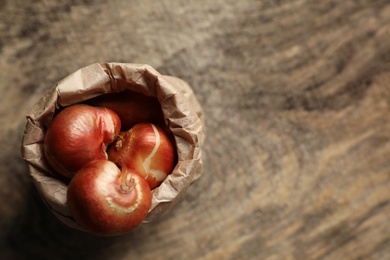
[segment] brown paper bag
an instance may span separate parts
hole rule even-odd
[[[67,185],[62,181],[54,177],[44,157],[43,148],[43,143],[45,132],[55,113],[60,108],[85,101],[101,95],[129,90],[139,92],[148,96],[157,97],[160,102],[166,124],[174,135],[178,153],[178,162],[173,171],[158,188],[153,190],[152,205],[144,223],[158,219],[168,212],[172,207],[184,194],[186,190],[202,173],[201,147],[205,137],[205,125],[203,112],[192,90],[187,83],[177,78],[169,76],[164,76],[148,65],[120,63],[97,63],[83,68],[71,74],[61,81],[38,101],[27,116],[26,127],[22,142],[22,156],[27,163],[28,169],[33,181],[44,201],[55,215],[64,223],[71,227],[82,230],[74,220],[68,208],[66,199]]]

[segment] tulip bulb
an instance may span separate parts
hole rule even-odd
[[[121,123],[118,115],[108,108],[93,107],[85,104],[77,104],[65,108],[56,115],[50,124],[45,135],[44,144],[44,153],[47,160],[54,170],[63,176],[70,178],[87,163],[96,159],[106,159],[107,155],[106,151],[108,144],[114,141],[121,128]]]
[[[107,152],[109,160],[114,162],[121,167],[126,167],[135,171],[145,178],[151,189],[153,189],[160,185],[163,181],[171,172],[176,162],[176,151],[171,137],[159,126],[149,123],[139,123],[126,132],[121,132],[113,143],[109,147]]]
[[[88,101],[88,104],[95,106],[109,108],[119,115],[122,125],[122,130],[126,131],[132,127],[137,123],[148,122],[164,126],[164,119],[162,111],[161,106],[157,98],[147,96],[143,94],[133,91],[127,90],[119,93],[112,93],[99,96],[93,99]]]
[[[104,236],[115,236],[124,234],[129,232],[141,224],[148,213],[151,206],[151,191],[145,179],[139,175],[124,167],[120,170],[113,162],[106,160],[96,160],[90,162],[80,169],[72,179],[68,187],[67,196],[67,200],[68,206],[76,222],[87,231],[94,234]]]

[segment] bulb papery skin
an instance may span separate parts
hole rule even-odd
[[[172,138],[159,126],[149,123],[139,123],[126,132],[121,132],[115,141],[110,146],[107,151],[109,160],[110,160],[121,166],[124,166],[135,171],[143,176],[148,183],[151,189],[157,188],[172,171],[176,163],[177,157],[176,149]]]
[[[116,236],[125,234],[131,231],[141,224],[150,209],[152,196],[151,191],[147,183],[141,176],[130,171],[125,172],[117,167],[114,163],[107,160],[95,160],[84,166],[72,179],[68,187],[67,196],[67,200],[68,206],[76,222],[87,231],[96,235],[105,236]],[[128,189],[123,190],[121,186],[127,180]]]
[[[97,159],[106,159],[107,155],[106,150],[108,145],[115,139],[121,128],[121,123],[117,114],[110,109],[94,107],[83,104],[77,104],[65,108],[56,115],[51,122],[45,134],[44,145],[44,153],[47,160],[54,170],[61,175],[65,177],[70,178],[88,162]]]
[[[122,123],[122,130],[126,131],[138,123],[144,122],[148,122],[156,124],[161,126],[164,125],[164,119],[160,103],[159,103],[157,98],[147,96],[143,94],[137,92],[131,91],[124,91],[120,93],[112,93],[100,96],[87,102],[94,106],[110,108],[116,113],[117,113]]]

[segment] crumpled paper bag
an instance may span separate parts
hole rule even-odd
[[[70,227],[83,230],[74,220],[67,206],[66,196],[67,184],[54,176],[51,172],[51,167],[47,164],[43,151],[43,143],[45,132],[55,113],[59,109],[74,104],[84,102],[92,98],[109,93],[115,93],[127,90],[136,91],[148,96],[156,97],[160,103],[166,124],[174,135],[178,153],[178,162],[173,171],[158,188],[153,190],[152,205],[144,223],[158,219],[168,212],[172,207],[183,195],[192,182],[199,178],[202,173],[202,153],[201,149],[205,136],[205,128],[204,115],[202,109],[189,85],[180,79],[170,76],[162,75],[149,65],[124,63],[96,63],[83,68],[71,74],[58,83],[55,87],[49,90],[33,107],[26,117],[27,121],[22,143],[22,156],[27,163],[29,173],[44,201],[57,218]]]

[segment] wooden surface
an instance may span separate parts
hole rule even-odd
[[[390,259],[390,0],[336,1],[329,0],[311,1],[307,0],[173,1],[78,0],[68,1],[40,0],[0,0],[0,143],[0,252],[3,259]],[[192,86],[205,112],[207,123],[207,138],[204,148],[204,174],[188,191],[183,200],[162,220],[142,226],[130,235],[114,238],[101,238],[69,229],[58,221],[43,204],[29,177],[20,153],[20,145],[25,123],[25,114],[44,92],[65,76],[83,66],[104,61],[147,63],[161,72],[182,78]]]

